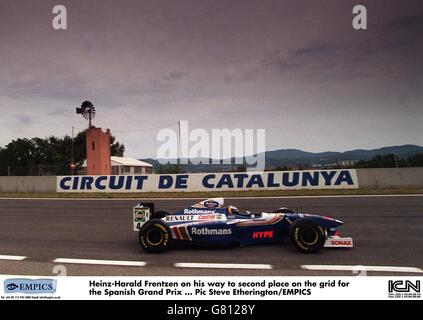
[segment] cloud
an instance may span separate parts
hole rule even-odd
[[[32,117],[25,115],[18,115],[15,117],[17,125],[22,126],[29,126],[33,124],[34,122],[32,118]]]
[[[260,71],[258,67],[258,65],[252,65],[248,66],[238,66],[235,68],[230,68],[224,72],[223,77],[224,81],[228,83],[238,83],[249,82],[255,80],[257,76],[258,76]]]
[[[397,54],[401,54],[405,60],[411,61],[410,56],[413,56],[413,60],[423,55],[423,43],[422,39],[423,31],[423,13],[415,13],[417,14],[396,17],[391,19],[385,23],[385,26],[381,32],[385,35],[388,34],[389,36],[385,37],[383,42],[381,45],[384,50]]]
[[[317,59],[335,55],[338,53],[339,49],[336,45],[328,43],[316,43],[318,44],[313,44],[292,50],[289,56],[311,59]]]
[[[3,65],[0,80],[0,95],[17,98],[51,97],[65,99],[74,99],[87,93],[87,79],[78,74],[78,70],[63,65],[43,64],[36,65],[30,64],[23,64],[23,65],[7,67]]]
[[[423,26],[423,13],[419,13],[411,15],[396,17],[387,22],[387,27],[391,29],[396,31],[406,29],[408,30],[416,28],[422,28]]]
[[[336,78],[349,78],[358,72],[351,69],[351,65],[359,56],[358,52],[349,51],[348,48],[328,42],[322,42],[285,50],[263,50],[262,56],[257,63],[259,72],[257,72],[260,76],[267,75],[272,75],[282,77],[282,78],[306,82],[316,82],[320,83],[328,81],[332,81]],[[350,59],[351,56],[357,56],[353,59]]]
[[[407,1],[407,7],[397,0],[363,1],[369,11],[369,30],[357,32],[351,28],[351,2],[331,0],[322,5],[311,1],[292,0],[234,1],[225,2],[188,0],[148,2],[138,1],[68,1],[71,29],[60,33],[51,30],[51,6],[26,0],[25,5],[11,2],[0,13],[0,58],[0,108],[4,113],[0,119],[1,129],[10,132],[0,137],[3,144],[15,136],[62,134],[79,120],[79,127],[85,127],[87,123],[75,115],[75,108],[84,100],[93,101],[97,109],[96,125],[122,130],[128,127],[140,128],[170,123],[186,118],[199,126],[229,127],[262,126],[269,130],[268,142],[270,148],[291,147],[317,150],[323,143],[327,149],[345,148],[347,144],[363,148],[369,135],[384,145],[397,136],[412,144],[417,121],[422,117],[421,99],[423,90],[423,69],[422,12],[421,1]],[[122,133],[118,138],[128,145],[128,153],[135,155],[146,152],[154,154],[154,134],[140,139],[138,132],[131,135]],[[402,121],[407,130],[391,130]],[[381,132],[375,136],[374,126],[379,126]],[[367,122],[366,131],[359,126]]]
[[[161,78],[166,81],[177,81],[182,79],[186,77],[188,77],[188,73],[183,71],[172,71],[165,75]]]

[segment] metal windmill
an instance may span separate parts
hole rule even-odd
[[[93,127],[92,126],[92,120],[95,116],[96,113],[95,108],[92,102],[88,101],[84,101],[79,108],[76,108],[76,112],[77,114],[81,114],[83,117],[89,121],[89,128]]]

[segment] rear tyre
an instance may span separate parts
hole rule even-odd
[[[325,230],[318,224],[312,220],[306,219],[299,219],[294,222],[291,226],[290,230],[290,234],[291,240],[297,249],[303,252],[310,253],[315,253],[324,247],[325,242],[326,238]]]
[[[139,233],[139,240],[141,245],[146,252],[151,253],[157,253],[164,252],[167,248],[169,244],[170,238],[170,231],[165,223],[158,219],[152,219],[143,225]]]

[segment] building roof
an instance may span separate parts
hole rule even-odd
[[[143,161],[128,157],[119,157],[113,156],[111,157],[112,165],[113,167],[113,162],[117,164],[115,165],[133,166],[144,167],[153,167],[152,165]]]
[[[142,167],[154,167],[150,164],[133,158],[127,157],[122,157],[112,156],[111,159],[111,166],[123,166]],[[87,160],[84,160],[82,167],[87,167]]]

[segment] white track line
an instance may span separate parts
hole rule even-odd
[[[26,256],[20,256],[4,255],[0,255],[0,260],[4,260],[17,261],[21,261],[27,258]]]
[[[418,273],[423,273],[422,269],[414,267],[406,267],[384,266],[375,266],[353,265],[302,265],[301,268],[306,270],[327,271],[358,271],[381,272],[397,272]]]
[[[392,194],[370,195],[362,194],[364,195],[332,195],[300,196],[302,195],[294,196],[258,196],[250,197],[252,196],[232,197],[225,197],[225,199],[239,200],[258,199],[288,199],[323,198],[362,198],[385,197],[423,197],[423,194]],[[205,197],[166,198],[142,198],[142,195],[136,198],[62,198],[64,197],[58,198],[0,198],[0,202],[2,200],[38,200],[61,201],[140,201],[140,199],[146,200],[157,201],[163,200],[166,201],[171,201],[178,200],[182,201],[187,200],[204,200]]]
[[[146,265],[146,262],[138,261],[131,261],[109,260],[104,260],[82,259],[60,258],[56,258],[53,262],[57,263],[74,264],[78,264],[99,265],[104,265],[125,266],[133,266],[142,267]]]
[[[272,265],[264,264],[237,264],[215,263],[176,263],[175,262],[174,267],[181,268],[201,268],[222,269],[265,269],[270,270],[268,269],[273,269]]]

